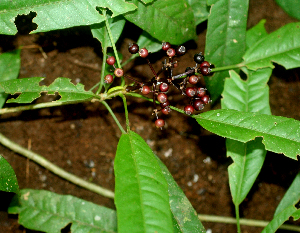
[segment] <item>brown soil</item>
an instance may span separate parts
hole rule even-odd
[[[75,105],[23,112],[1,116],[0,132],[15,142],[40,154],[67,171],[111,190],[114,188],[113,162],[117,144],[121,133],[104,106],[98,103],[86,103]],[[167,125],[165,131],[157,130],[153,125],[154,118],[151,114],[152,108],[150,103],[139,99],[128,98],[129,114],[131,129],[140,134],[167,166],[172,174],[191,202],[198,213],[234,217],[234,209],[229,191],[227,167],[232,161],[226,157],[225,140],[202,129],[194,120],[174,111],[166,119]],[[24,49],[21,54],[22,64],[20,77],[48,77],[43,81],[48,84],[58,77],[71,78],[75,83],[81,81],[89,90],[100,78],[101,55],[99,43],[93,39],[87,27],[32,35],[19,35],[15,37],[1,36],[0,46],[4,52],[20,45],[40,44],[48,56],[46,60],[38,49]],[[271,220],[276,207],[299,170],[299,163],[280,155],[268,153],[264,166],[251,192],[241,206],[241,217],[262,220]],[[70,194],[114,209],[113,200],[100,196],[70,183],[60,178],[36,164],[0,145],[0,152],[8,161],[16,172],[20,188],[46,189],[61,194]],[[285,71],[282,67],[277,67],[269,83],[272,114],[300,119],[298,104],[300,93],[299,69]],[[248,27],[252,27],[262,19],[267,19],[266,28],[269,33],[288,23],[296,21],[290,17],[271,0],[250,1],[250,9]],[[187,42],[188,54],[180,62],[179,72],[192,64],[192,57],[196,52],[204,51],[206,24],[198,26],[198,42]],[[31,232],[18,225],[16,216],[6,215],[6,203],[0,205],[0,232]],[[143,60],[138,59],[125,67],[125,72],[146,81],[153,76]],[[206,229],[212,229],[212,232],[236,232],[235,225],[203,222]],[[125,34],[117,45],[126,60],[129,56],[127,49],[128,43],[137,39],[135,35]],[[121,123],[125,125],[124,112],[119,98],[108,101]],[[149,57],[157,70],[160,66],[163,59],[163,52]],[[182,109],[186,101],[180,94],[175,94],[171,102]],[[261,232],[260,228],[242,226],[242,232]],[[127,25],[126,31],[141,31],[132,25]],[[43,97],[40,101],[50,101],[52,97]],[[91,161],[95,164],[95,168],[90,168]],[[220,107],[216,104],[215,109]]]

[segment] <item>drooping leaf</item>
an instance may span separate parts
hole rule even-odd
[[[206,20],[207,20],[209,13],[209,7],[206,0],[187,0],[187,1],[191,7],[192,10],[194,14],[195,20],[195,24],[197,25],[201,23]]]
[[[170,173],[165,165],[160,161],[158,157],[156,157],[157,159],[163,174],[168,184],[169,200],[170,205],[173,216],[177,224],[176,225],[180,231],[178,232],[196,232],[194,233],[207,232],[199,219],[197,213],[183,192],[177,184]]]
[[[9,163],[0,155],[0,191],[11,192],[17,193],[19,189],[17,178],[13,169]]]
[[[115,202],[117,210],[118,224],[118,232],[128,232],[128,228],[132,232],[173,232],[172,217],[169,204],[168,190],[168,186],[160,167],[152,151],[145,141],[136,133],[131,131],[122,135],[118,144],[114,165],[115,175]]]
[[[97,39],[101,42],[103,48],[103,43],[105,40],[107,47],[112,47],[111,41],[110,40],[105,26],[105,22],[103,22],[99,24],[95,24],[90,26],[93,37]],[[109,18],[108,21],[110,26],[110,30],[111,30],[114,43],[116,43],[120,36],[123,30],[125,23],[126,22],[124,18],[120,16],[113,18]]]
[[[61,232],[61,229],[72,223],[71,232],[106,232],[108,233],[117,232],[117,220],[115,211],[78,198],[70,195],[61,195],[45,190],[40,190],[25,189],[20,190],[21,196],[19,200],[20,204],[16,205],[16,200],[14,200],[8,210],[9,214],[19,214],[19,223],[26,228],[38,231],[51,232]]]
[[[160,41],[167,41],[173,44],[180,44],[192,39],[196,39],[195,20],[192,11],[191,7],[187,4],[185,0],[158,0],[146,5],[137,0],[130,0],[130,2],[138,6],[136,10],[128,13],[124,15],[127,20],[133,23],[147,32],[152,36]]]
[[[274,215],[275,216],[289,206],[294,205],[299,202],[300,198],[300,191],[299,193],[300,187],[300,173],[297,174],[299,175],[297,175],[282,199],[277,207],[275,212]]]
[[[58,101],[63,102],[73,101],[80,100],[87,100],[92,98],[95,96],[93,92],[84,90],[84,86],[80,82],[76,85],[72,84],[70,79],[66,78],[57,78],[53,83],[48,86],[40,86],[39,83],[45,78],[39,77],[34,77],[32,78],[27,78],[5,81],[0,83],[0,88],[8,94],[12,94],[21,93],[17,98],[13,99],[14,98],[10,99],[6,102],[11,103],[30,103],[37,98],[39,98],[42,92],[46,92],[51,95],[52,95],[58,92],[61,97]]]
[[[20,50],[15,50],[15,51],[3,53],[0,56],[0,82],[8,80],[12,80],[17,78],[18,77],[21,65]],[[0,92],[0,108],[2,108],[6,100],[8,95],[2,92]]]
[[[267,20],[263,19],[258,24],[251,28],[252,29],[247,30],[246,37],[246,45],[247,49],[248,49],[258,41],[262,39],[263,38],[268,35],[268,34],[264,26],[264,25],[266,21]]]
[[[209,0],[207,4],[211,5],[210,15],[208,17],[208,25],[206,37],[205,54],[205,59],[216,66],[214,67],[219,67],[241,63],[245,50],[245,43],[246,28],[248,9],[248,0],[244,1],[236,0]],[[212,101],[214,101],[222,94],[224,83],[224,79],[229,76],[227,71],[216,72],[213,76],[205,77],[206,87],[210,93]]]
[[[300,66],[300,40],[298,39],[300,36],[300,23],[298,22],[296,23],[291,23],[286,25],[264,37],[252,46],[245,52],[243,65],[244,64],[250,69],[255,70],[259,68],[267,67],[274,68],[272,61],[283,66],[287,69],[295,68]]]
[[[247,142],[252,140],[256,137],[263,137],[263,142],[267,151],[268,150],[277,153],[281,153],[293,159],[297,159],[297,157],[300,153],[300,122],[290,118],[247,112],[242,112],[234,110],[225,109],[209,111],[195,116],[194,117],[201,126],[217,135],[243,142]]]
[[[297,210],[293,205],[291,206],[289,206],[275,216],[274,217],[270,223],[263,229],[262,233],[265,233],[276,232],[276,231],[283,223],[289,219],[289,217],[293,215]]]
[[[36,12],[36,16],[33,20],[38,26],[34,33],[67,28],[78,26],[95,24],[104,21],[104,17],[97,11],[96,7],[107,8],[112,11],[114,17],[136,9],[135,5],[125,2],[125,0],[116,0],[112,1],[108,0],[104,0],[100,1],[96,0],[84,0],[80,1],[74,0],[64,1],[66,0],[42,0],[14,1],[12,4],[11,0],[1,0],[0,9],[0,34],[13,35],[17,33],[16,25],[14,23],[16,16],[24,14],[26,15],[32,12]]]
[[[300,1],[298,0],[275,0],[278,5],[287,13],[291,16],[299,20],[300,20],[300,13],[299,15],[300,9]]]

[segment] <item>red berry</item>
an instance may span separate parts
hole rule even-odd
[[[150,88],[151,87],[147,86],[144,85],[141,89],[142,94],[145,95],[149,94],[150,92]]]
[[[167,51],[167,55],[170,57],[174,57],[176,54],[175,50],[173,48],[169,48]]]
[[[148,50],[145,48],[143,48],[139,50],[139,53],[140,57],[145,58],[148,56]]]
[[[168,100],[164,103],[160,103],[160,105],[162,109],[168,107],[170,104]]]
[[[197,91],[197,96],[201,98],[202,97],[206,94],[206,89],[204,88],[198,88]]]
[[[163,42],[162,44],[162,48],[165,52],[166,51],[171,47],[171,44],[168,42]]]
[[[195,83],[196,85],[199,80],[198,76],[194,75],[193,75],[189,77],[189,83],[194,85]]]
[[[192,105],[188,105],[184,107],[184,110],[187,115],[191,115],[194,111],[194,107]]]
[[[195,54],[194,57],[194,61],[199,64],[201,64],[204,60],[205,59],[201,52],[199,54]]]
[[[160,103],[164,103],[167,102],[167,95],[163,93],[159,93],[157,97],[157,99]]]
[[[209,75],[211,71],[211,69],[207,66],[202,66],[200,69],[201,74],[205,76]]]
[[[131,54],[135,54],[138,53],[139,49],[139,46],[137,44],[133,43],[134,44],[129,44],[129,48],[128,49]]]
[[[180,46],[176,48],[176,55],[180,56],[185,54],[186,53],[186,49],[185,46],[181,45]]]
[[[197,100],[194,101],[193,106],[195,110],[199,111],[203,109],[204,109],[204,104],[202,100],[197,99]]]
[[[163,92],[167,92],[169,88],[169,85],[166,83],[161,83],[159,87],[160,91]]]
[[[107,85],[108,84],[112,83],[114,78],[113,77],[111,74],[107,74],[104,79],[104,81]]]
[[[116,60],[115,61],[115,57],[114,56],[110,56],[106,59],[106,63],[109,65],[114,65]]]
[[[204,61],[200,64],[200,68],[204,66],[210,67],[210,63],[206,61]]]
[[[197,88],[191,87],[187,87],[189,88],[186,88],[185,92],[188,97],[192,97],[196,95],[197,91]]]
[[[171,108],[168,106],[166,107],[161,109],[161,112],[166,115],[167,115],[171,112]]]
[[[116,70],[115,68],[114,75],[117,77],[121,77],[125,74],[124,73],[123,69],[119,68],[117,68]]]
[[[164,126],[165,125],[165,121],[162,119],[157,119],[155,122],[155,126],[158,128],[160,128]]]
[[[202,100],[204,104],[207,104],[211,102],[209,101],[211,101],[209,96],[207,95],[203,95],[205,96],[201,97],[201,101]]]

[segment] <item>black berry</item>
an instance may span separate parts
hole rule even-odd
[[[169,85],[166,83],[161,83],[159,87],[160,91],[163,92],[167,92],[169,88]]]
[[[184,107],[184,110],[187,115],[189,115],[193,114],[194,110],[194,107],[192,105],[188,105]]]
[[[138,53],[139,49],[139,46],[137,44],[133,43],[134,44],[130,44],[128,49],[131,54],[135,54]]]
[[[185,54],[186,53],[186,49],[185,46],[182,45],[176,48],[176,55],[180,56]]]
[[[203,108],[204,110],[204,104],[202,100],[196,99],[193,104],[194,109],[198,111],[202,110]]]
[[[139,53],[140,57],[145,58],[149,55],[147,54],[149,54],[147,49],[145,48],[143,48],[139,50]]]
[[[209,75],[211,71],[211,69],[207,66],[202,66],[200,69],[201,74],[205,76]]]
[[[112,83],[114,78],[113,77],[111,74],[107,74],[104,79],[104,81],[107,85],[108,84]]]
[[[165,125],[165,121],[162,119],[157,119],[155,122],[155,126],[158,128],[160,128],[164,126]]]
[[[205,59],[201,52],[199,53],[194,55],[194,61],[199,64],[201,64],[204,60]]]
[[[117,68],[116,70],[115,68],[114,75],[117,77],[121,77],[125,74],[124,73],[123,69],[119,68]]]
[[[164,103],[167,102],[167,95],[163,93],[159,93],[157,97],[157,99],[160,103]]]
[[[106,59],[106,63],[109,65],[114,65],[116,60],[115,61],[115,57],[114,56],[110,56]]]

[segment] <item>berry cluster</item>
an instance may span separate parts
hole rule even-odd
[[[196,86],[200,79],[200,74],[205,76],[210,74],[211,70],[211,64],[207,62],[201,52],[194,55],[195,66],[186,68],[185,72],[177,75],[173,75],[173,71],[178,65],[178,64],[174,57],[183,56],[186,52],[186,48],[182,45],[174,49],[169,42],[162,42],[162,49],[166,52],[168,59],[163,62],[163,66],[161,70],[156,73],[148,59],[149,51],[145,48],[140,49],[138,45],[134,43],[129,45],[129,51],[132,55],[138,53],[140,57],[145,58],[154,76],[150,81],[144,82],[140,82],[129,76],[124,74],[123,70],[114,66],[115,60],[113,56],[107,58],[106,63],[115,67],[114,74],[117,77],[124,77],[133,81],[133,85],[127,86],[126,90],[127,92],[139,90],[144,96],[152,92],[153,100],[153,113],[155,114],[156,118],[155,124],[157,128],[161,128],[165,125],[165,121],[158,116],[159,112],[166,115],[170,113],[171,109],[167,94],[171,85],[177,88],[182,94],[189,98],[189,104],[184,107],[184,110],[186,114],[190,115],[197,111],[203,110],[205,105],[211,102],[210,98],[207,94],[205,88]],[[112,75],[109,74],[105,76],[105,83],[111,83],[114,79]],[[160,107],[158,110],[156,102],[159,102]],[[161,75],[163,72],[167,74],[165,76]]]

